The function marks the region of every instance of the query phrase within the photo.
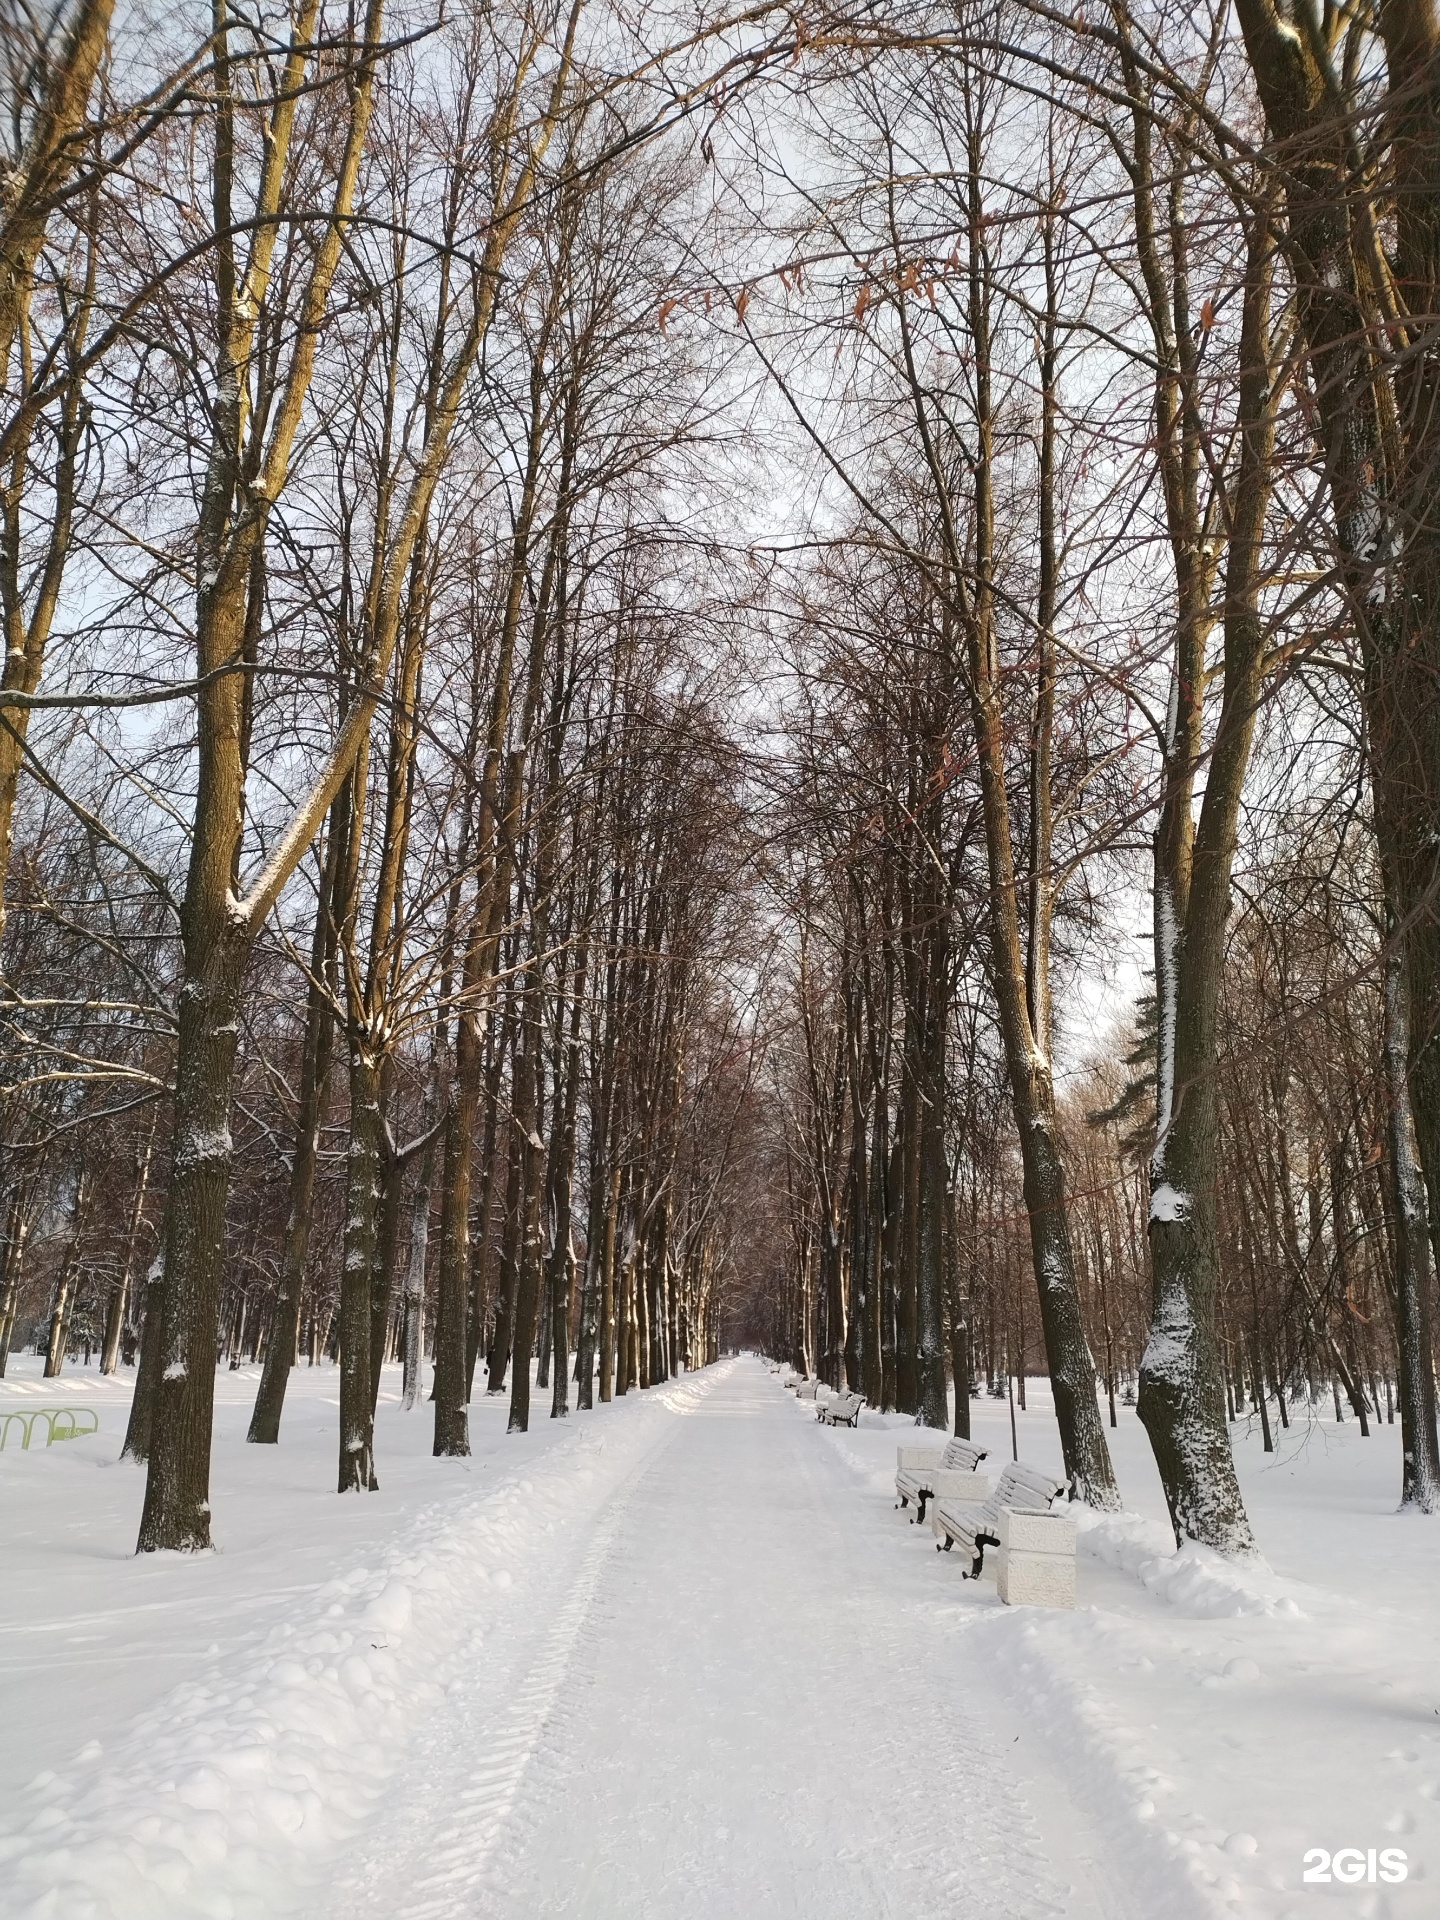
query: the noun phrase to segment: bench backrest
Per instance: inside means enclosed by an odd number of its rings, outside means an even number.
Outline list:
[[[1004,1468],[998,1484],[985,1509],[988,1522],[997,1526],[1000,1510],[1009,1508],[1021,1511],[1048,1512],[1053,1500],[1065,1491],[1065,1483],[1048,1474],[1020,1463],[1011,1463]]]
[[[851,1391],[845,1389],[837,1397],[835,1405],[848,1411],[858,1406],[863,1407],[864,1401],[862,1396]]]
[[[987,1450],[963,1439],[954,1438],[949,1441],[944,1450],[941,1462],[942,1469],[948,1471],[975,1471],[987,1456]]]

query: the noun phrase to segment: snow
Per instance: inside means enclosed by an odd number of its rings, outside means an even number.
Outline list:
[[[865,1413],[857,1430],[824,1428],[749,1357],[509,1439],[504,1401],[474,1404],[470,1460],[431,1460],[429,1408],[400,1409],[398,1370],[387,1370],[377,1425],[378,1494],[343,1501],[332,1492],[339,1376],[328,1366],[293,1373],[280,1447],[244,1446],[256,1370],[217,1374],[216,1554],[132,1556],[143,1473],[117,1460],[129,1383],[73,1369],[46,1383],[29,1355],[13,1358],[0,1404],[94,1406],[99,1435],[0,1458],[6,1549],[0,1596],[6,1737],[0,1744],[0,1915],[142,1920],[304,1914],[308,1920],[459,1920],[462,1916],[1049,1916],[1279,1919],[1318,1909],[1378,1920],[1433,1912],[1427,1878],[1440,1867],[1440,1522],[1397,1512],[1400,1433],[1300,1414],[1269,1457],[1246,1425],[1235,1428],[1242,1485],[1266,1561],[1235,1564],[1194,1546],[1175,1553],[1145,1436],[1128,1408],[1111,1440],[1127,1513],[1081,1512],[1077,1611],[1007,1609],[893,1508],[894,1446],[915,1434],[908,1419]],[[1304,1850],[1401,1847],[1411,1868],[1404,1885],[1300,1885]],[[1018,1419],[1021,1458],[1056,1469],[1060,1448],[1045,1383],[1031,1380]],[[997,1465],[1009,1457],[1009,1409],[972,1401],[972,1428]]]
[[[1152,1193],[1149,1216],[1152,1221],[1171,1223],[1181,1221],[1188,1216],[1191,1202],[1188,1195],[1177,1190],[1167,1181],[1157,1186]]]
[[[1080,1508],[1081,1550],[1137,1579],[1147,1590],[1195,1618],[1296,1615],[1301,1611],[1295,1599],[1262,1562],[1231,1560],[1196,1542],[1186,1542],[1177,1553],[1171,1527],[1130,1514],[1092,1513]]]
[[[177,1132],[174,1154],[174,1167],[178,1171],[217,1162],[228,1162],[233,1152],[232,1135],[227,1127],[207,1128],[191,1128]]]

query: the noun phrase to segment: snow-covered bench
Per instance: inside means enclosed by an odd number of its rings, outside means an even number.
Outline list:
[[[821,1383],[815,1380],[802,1380],[797,1383],[795,1388],[798,1399],[814,1401]]]
[[[914,1499],[917,1507],[911,1523],[924,1525],[927,1502],[942,1495],[972,1502],[982,1502],[992,1490],[989,1478],[978,1474],[977,1469],[987,1456],[987,1450],[963,1439],[954,1438],[943,1448],[898,1447],[897,1451],[896,1504],[903,1509]]]
[[[863,1397],[848,1391],[844,1391],[817,1407],[817,1418],[823,1423],[834,1425],[845,1424],[852,1427],[857,1426],[859,1413],[863,1410],[865,1403]]]
[[[932,1529],[937,1537],[937,1550],[948,1550],[957,1542],[971,1563],[967,1577],[979,1577],[987,1544],[998,1547],[997,1592],[1004,1603],[1071,1608],[1075,1605],[1076,1527],[1068,1515],[1051,1511],[1052,1502],[1066,1489],[1052,1475],[1016,1462],[1004,1468],[994,1494],[982,1505],[941,1498],[932,1503]]]

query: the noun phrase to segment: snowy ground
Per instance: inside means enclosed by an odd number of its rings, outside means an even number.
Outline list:
[[[1084,1529],[1076,1613],[1008,1609],[893,1509],[893,1451],[909,1424],[866,1414],[858,1432],[825,1430],[749,1358],[507,1440],[501,1405],[474,1407],[470,1463],[430,1460],[428,1409],[404,1415],[387,1376],[376,1437],[382,1492],[339,1500],[333,1488],[337,1383],[333,1369],[296,1371],[278,1450],[244,1446],[254,1373],[220,1375],[214,1486],[217,1554],[133,1558],[142,1475],[116,1461],[129,1385],[74,1371],[46,1384],[23,1355],[0,1386],[0,1407],[86,1403],[101,1413],[97,1437],[0,1457],[0,1914],[85,1920],[458,1919],[462,1916],[821,1916],[1107,1918],[1433,1915],[1440,1853],[1440,1523],[1395,1516],[1399,1430],[1297,1424],[1272,1458],[1238,1429],[1244,1488],[1270,1567],[1241,1575],[1200,1553],[1172,1554],[1145,1437],[1128,1411],[1113,1441],[1130,1517]],[[1301,1885],[1301,1854],[1308,1848],[1405,1849],[1405,1885]],[[1059,1447],[1041,1383],[1018,1424],[1022,1459],[1056,1465]],[[1011,1452],[1007,1409],[973,1402],[974,1430],[999,1461]]]

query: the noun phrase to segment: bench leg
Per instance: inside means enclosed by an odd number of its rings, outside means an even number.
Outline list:
[[[922,1491],[917,1497],[917,1511],[912,1524],[923,1525],[925,1521],[926,1495]]]
[[[937,1552],[949,1552],[953,1545],[953,1540],[947,1535],[942,1542],[937,1542],[936,1548]]]

